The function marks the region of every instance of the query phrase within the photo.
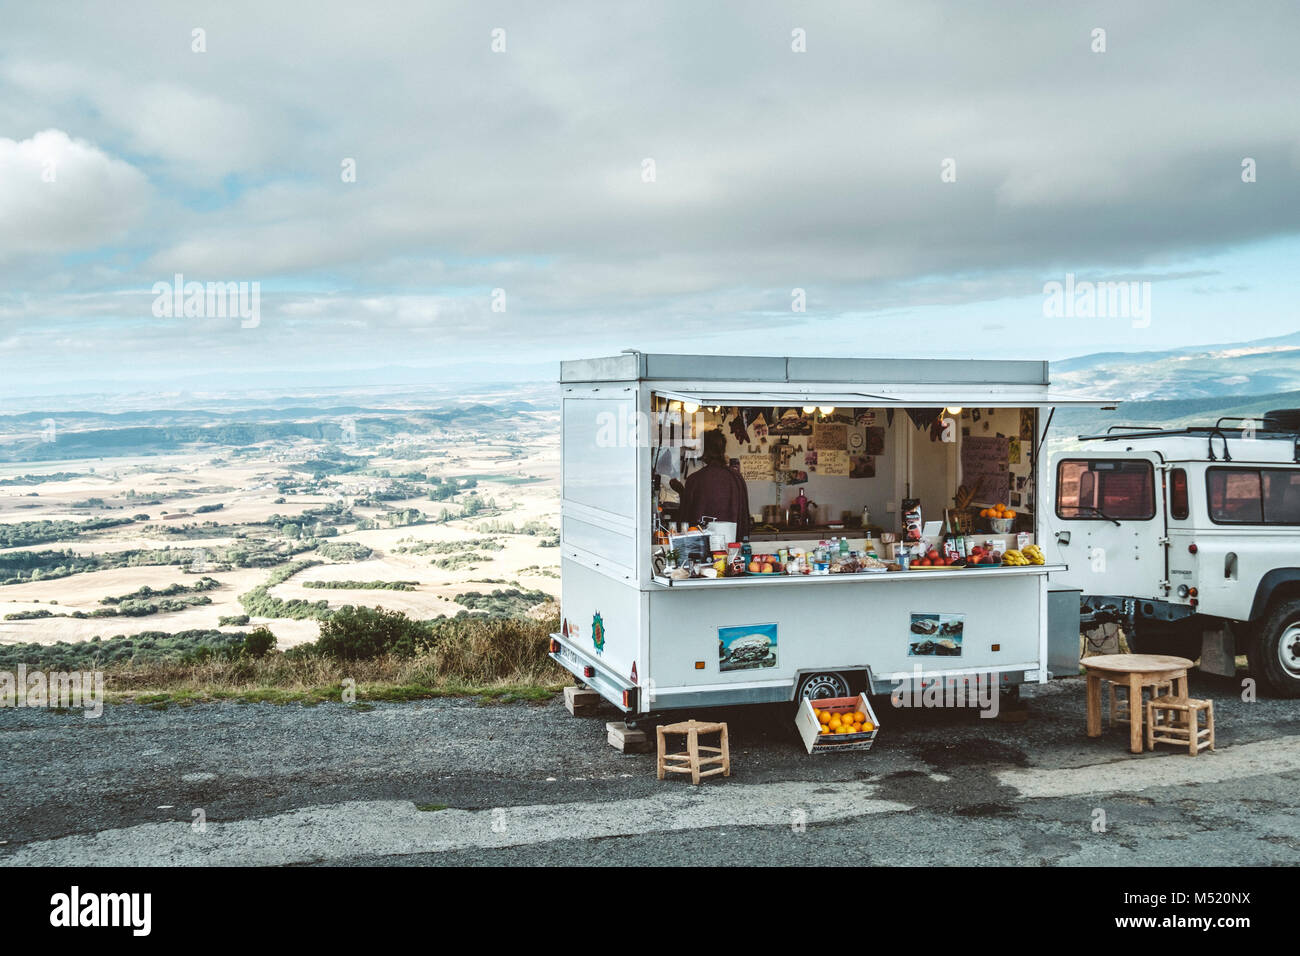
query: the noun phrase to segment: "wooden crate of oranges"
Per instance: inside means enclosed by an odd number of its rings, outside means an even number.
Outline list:
[[[878,730],[878,722],[865,693],[855,698],[831,698],[814,701],[802,700],[796,717],[796,724],[808,753],[816,753],[869,750],[874,743]]]

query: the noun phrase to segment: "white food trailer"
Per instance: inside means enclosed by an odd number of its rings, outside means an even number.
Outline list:
[[[749,537],[755,553],[817,544],[819,537],[847,536],[854,549],[896,567],[886,533],[902,532],[902,500],[918,501],[930,537],[959,493],[978,481],[974,512],[998,504],[1016,512],[1012,530],[998,536],[980,527],[965,538],[1005,550],[1043,538],[1049,476],[1037,465],[1052,412],[1060,404],[1109,405],[1113,402],[1060,395],[1049,387],[1047,362],[670,355],[630,351],[612,357],[562,362],[562,626],[551,640],[551,657],[632,718],[686,708],[881,693],[992,677],[1002,689],[1047,680],[1048,574],[1062,565],[933,567],[848,573],[684,577],[656,562],[656,541],[671,477],[690,464],[702,430],[724,426],[730,458],[746,479],[752,514],[784,515],[783,506],[799,490],[822,505],[822,521],[845,527],[756,527]],[[777,443],[793,446],[792,470],[764,473],[763,459]],[[865,509],[870,526],[852,527]]]

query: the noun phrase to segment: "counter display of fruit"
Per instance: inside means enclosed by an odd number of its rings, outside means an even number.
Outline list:
[[[783,574],[785,569],[779,560],[779,556],[775,554],[754,554],[747,568],[747,573],[751,575],[772,575]]]

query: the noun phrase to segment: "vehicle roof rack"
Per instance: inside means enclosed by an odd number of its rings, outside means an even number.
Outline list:
[[[1253,422],[1257,419],[1237,416],[1223,416],[1212,426],[1190,426],[1174,429],[1126,425],[1112,425],[1102,434],[1077,436],[1078,441],[1110,441],[1178,436],[1207,439],[1207,457],[1209,461],[1232,461],[1228,443],[1228,431],[1246,431],[1245,427],[1224,429],[1223,423],[1227,421]],[[1293,460],[1300,464],[1300,431],[1293,429],[1266,428],[1259,427],[1252,433],[1255,440],[1278,439],[1291,440],[1293,447]],[[1215,436],[1222,440],[1221,457],[1216,455],[1214,443]]]

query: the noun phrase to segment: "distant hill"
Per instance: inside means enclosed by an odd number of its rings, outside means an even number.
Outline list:
[[[1085,390],[1129,400],[1216,398],[1300,391],[1300,332],[1277,337],[1212,346],[1126,353],[1097,353],[1055,362],[1051,366],[1053,384],[1064,388]]]

